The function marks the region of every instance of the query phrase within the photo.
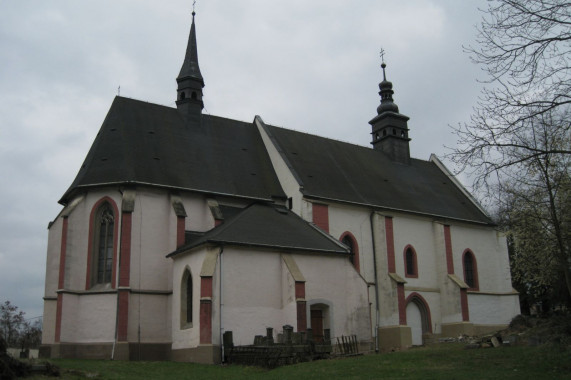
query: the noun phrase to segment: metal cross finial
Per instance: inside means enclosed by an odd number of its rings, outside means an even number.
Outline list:
[[[384,56],[385,52],[383,48],[381,48],[380,53],[381,61],[382,59],[381,67],[383,71],[383,80],[386,81],[386,77],[385,70],[386,64],[384,62]]]
[[[383,64],[384,62],[384,56],[385,52],[383,48],[381,48],[380,52],[380,56],[381,58]]]

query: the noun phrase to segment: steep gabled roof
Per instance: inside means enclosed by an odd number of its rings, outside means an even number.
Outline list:
[[[285,197],[260,136],[253,124],[203,114],[201,126],[192,126],[184,123],[177,109],[121,97],[116,97],[90,150],[73,183],[63,196],[59,203],[66,204],[74,192],[84,188],[112,184],[144,184],[148,185],[257,199],[269,200],[273,197]]]
[[[400,210],[415,213],[487,224],[492,224],[491,220],[434,163],[412,158],[409,165],[390,160],[384,153],[373,149],[273,126],[262,124],[280,153],[293,171],[303,193],[306,197],[352,203],[393,210]]]
[[[260,248],[278,249],[284,251],[306,251],[316,253],[349,254],[348,249],[294,213],[282,207],[273,205],[256,203],[236,213],[219,226],[201,235],[194,235],[189,243],[167,256],[170,257],[197,247],[207,244],[262,247]]]

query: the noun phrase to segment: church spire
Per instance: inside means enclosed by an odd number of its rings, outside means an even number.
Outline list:
[[[178,84],[177,93],[177,99],[176,104],[179,111],[188,122],[200,122],[203,106],[202,98],[203,94],[204,81],[199,67],[198,60],[196,37],[195,18],[195,13],[193,9],[192,16],[192,22],[187,47],[184,61],[179,74],[176,80]]]
[[[399,113],[399,109],[393,100],[393,96],[394,92],[392,83],[386,79],[386,65],[383,60],[381,66],[383,73],[383,81],[379,84],[381,103],[377,108],[377,114],[369,123],[372,127],[372,134],[373,138],[371,143],[374,149],[382,151],[389,156],[392,160],[404,163],[410,163],[410,156],[408,130],[407,122],[410,118]],[[383,57],[384,52],[381,52],[381,57]]]

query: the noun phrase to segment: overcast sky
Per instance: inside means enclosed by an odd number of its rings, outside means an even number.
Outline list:
[[[399,111],[410,117],[411,156],[427,160],[432,152],[441,158],[456,141],[449,126],[467,121],[480,91],[481,69],[471,63],[461,47],[473,44],[484,0],[271,0],[203,0],[195,4],[199,62],[205,82],[204,99],[206,113],[251,122],[257,114],[267,123],[370,147],[370,124],[379,103],[378,84],[382,78],[379,51],[384,48],[388,79],[393,83]],[[191,20],[192,0],[48,0],[0,0],[0,303],[9,300],[31,317],[42,316],[48,223],[56,217],[62,206],[56,203],[71,184],[120,86],[120,95],[174,107],[177,76],[184,57]]]

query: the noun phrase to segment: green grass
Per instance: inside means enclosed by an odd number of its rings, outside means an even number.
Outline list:
[[[61,367],[63,379],[202,379],[289,379],[304,380],[341,378],[346,379],[512,379],[571,379],[571,350],[563,351],[552,348],[510,347],[465,350],[463,344],[442,344],[434,347],[411,349],[407,351],[376,355],[369,355],[342,359],[324,360],[282,367],[270,370],[251,367],[203,365],[186,363],[162,362],[134,362],[58,359],[51,362]],[[44,377],[35,377],[32,379],[47,379]]]

